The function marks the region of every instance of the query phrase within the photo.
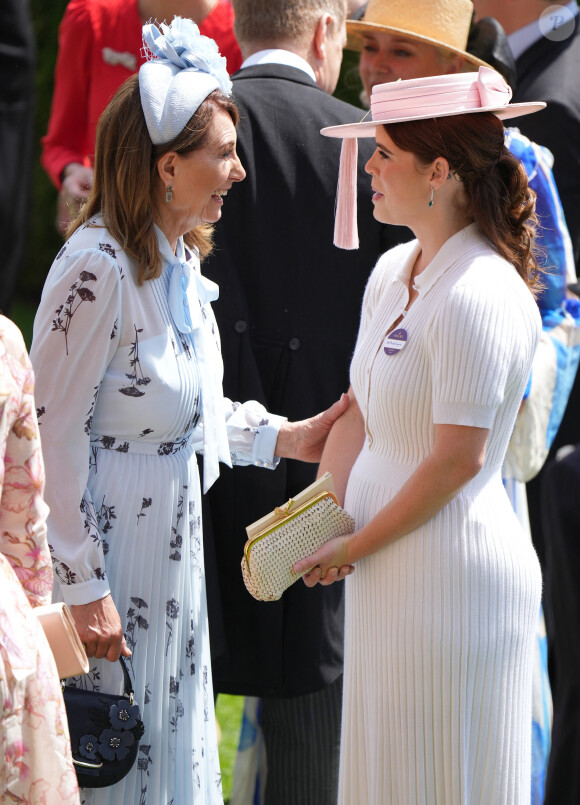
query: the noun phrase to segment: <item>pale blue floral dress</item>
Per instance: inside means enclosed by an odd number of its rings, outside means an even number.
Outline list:
[[[258,403],[233,404],[221,395],[222,368],[218,335],[209,301],[217,297],[217,286],[201,277],[197,257],[184,251],[181,241],[175,257],[161,232],[157,234],[165,265],[161,277],[138,285],[135,265],[101,225],[79,229],[63,247],[49,272],[35,323],[31,356],[37,377],[36,396],[47,474],[48,534],[59,591],[70,605],[101,599],[110,590],[123,623],[126,640],[133,654],[128,664],[146,728],[135,767],[125,779],[111,788],[83,791],[83,802],[101,805],[178,805],[222,803],[213,700],[205,586],[201,514],[201,491],[195,450],[207,452],[206,488],[217,473],[217,458],[242,464],[274,466],[273,450],[281,418],[270,416]],[[71,683],[110,692],[121,690],[120,664],[91,659],[89,674]]]

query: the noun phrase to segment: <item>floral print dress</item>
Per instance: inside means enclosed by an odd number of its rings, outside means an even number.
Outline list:
[[[70,605],[98,600],[110,591],[120,616],[131,655],[129,667],[145,727],[137,762],[128,776],[111,788],[82,791],[84,803],[128,805],[177,805],[222,803],[212,688],[201,523],[201,489],[195,452],[202,449],[209,459],[234,460],[238,463],[274,466],[273,449],[281,418],[271,416],[257,403],[233,404],[221,395],[222,366],[217,331],[209,300],[217,296],[217,286],[201,277],[197,255],[186,253],[181,240],[174,255],[161,231],[157,230],[164,265],[161,277],[138,285],[136,266],[97,219],[79,229],[63,247],[49,273],[36,319],[31,356],[37,376],[37,403],[47,471],[48,537],[61,594]],[[120,664],[91,659],[89,674],[71,683],[109,692],[122,690]]]
[[[0,315],[0,492],[0,802],[58,805],[78,805],[79,800],[77,783],[71,756],[66,715],[54,659],[31,607],[49,603],[52,585],[50,558],[46,537],[47,507],[43,500],[44,472],[33,395],[33,374],[22,337],[16,326]]]

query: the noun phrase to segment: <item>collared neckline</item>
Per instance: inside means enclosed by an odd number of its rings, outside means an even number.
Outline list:
[[[264,49],[253,54],[243,61],[240,70],[243,70],[249,67],[268,64],[277,64],[296,68],[301,70],[305,73],[316,83],[316,78],[313,69],[307,61],[296,53],[283,49]]]
[[[456,233],[446,241],[426,267],[414,279],[414,286],[421,296],[428,292],[440,276],[450,269],[460,255],[464,254],[467,249],[485,241],[476,223],[472,223]],[[393,279],[407,285],[409,281],[411,272],[420,250],[419,242],[417,240],[408,258],[397,272]]]

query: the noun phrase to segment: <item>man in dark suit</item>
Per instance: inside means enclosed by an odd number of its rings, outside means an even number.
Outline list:
[[[578,486],[580,479],[580,453],[578,449],[562,463],[549,459],[541,473],[527,485],[529,513],[533,540],[542,564],[544,579],[544,607],[549,649],[549,666],[554,708],[552,743],[546,784],[545,805],[570,805],[578,803],[580,794],[580,767],[578,763],[578,748],[580,744],[580,655],[575,646],[580,629],[580,574]],[[510,121],[529,138],[549,148],[554,156],[553,170],[573,244],[577,274],[580,270],[580,81],[580,27],[577,0],[556,6],[552,0],[473,0],[477,18],[492,16],[503,26],[516,61],[517,83],[513,98],[515,102],[544,99],[548,107],[537,114]],[[553,444],[550,457],[563,445],[580,443],[580,378],[577,374],[563,419]]]
[[[235,32],[246,61],[233,80],[235,98],[239,105],[238,151],[248,178],[229,192],[224,218],[216,229],[215,250],[203,271],[220,285],[220,298],[214,306],[220,329],[225,369],[224,391],[231,399],[259,399],[271,410],[299,420],[338,398],[349,386],[348,369],[355,342],[364,286],[378,255],[387,248],[385,230],[373,218],[370,181],[363,168],[373,149],[371,141],[360,143],[359,214],[360,249],[346,252],[333,246],[334,213],[340,144],[319,135],[323,126],[360,120],[364,112],[331,96],[338,79],[345,36],[346,0],[234,0]],[[261,717],[268,763],[267,803],[336,803],[340,728],[343,644],[343,585],[309,589],[299,581],[277,602],[259,603],[243,587],[240,566],[247,526],[313,482],[317,467],[285,461],[273,474],[249,468],[223,472],[209,496],[222,606],[217,608],[210,588],[210,630],[226,635],[227,655],[214,662],[214,687],[217,692],[261,696]],[[401,240],[409,238],[408,230],[398,230]],[[394,245],[397,230],[388,233]]]
[[[0,252],[2,259],[0,274],[0,310],[8,315],[17,282],[18,271],[26,239],[29,212],[33,159],[34,128],[34,85],[35,47],[28,0],[5,0],[0,6],[0,231]]]
[[[545,590],[546,606],[550,611],[550,650],[552,654],[551,677],[554,705],[552,736],[544,805],[576,805],[580,800],[580,645],[578,637],[580,626],[580,506],[578,500],[580,485],[580,444],[574,448],[563,448],[557,458],[546,465],[542,487],[542,516],[547,540],[546,545]]]

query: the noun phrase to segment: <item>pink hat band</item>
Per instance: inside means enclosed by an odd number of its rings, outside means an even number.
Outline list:
[[[373,120],[385,121],[418,115],[424,118],[494,108],[507,107],[512,96],[511,88],[495,70],[481,67],[478,73],[462,73],[393,82],[374,86],[371,97],[371,111]]]

